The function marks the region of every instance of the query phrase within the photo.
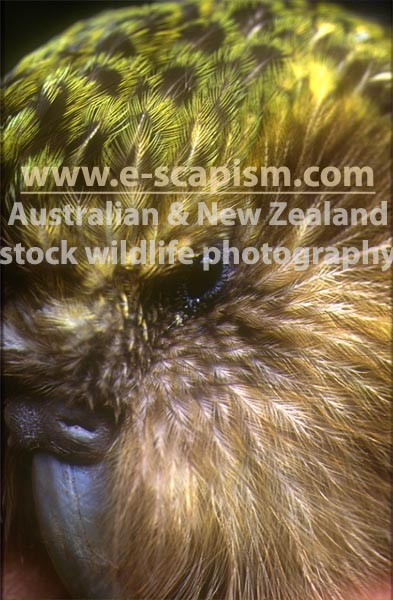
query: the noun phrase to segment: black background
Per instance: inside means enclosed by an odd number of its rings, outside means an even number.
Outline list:
[[[2,0],[2,23],[3,27],[2,46],[2,73],[9,71],[24,55],[38,47],[79,19],[88,17],[107,9],[149,3],[136,0]],[[388,25],[391,21],[391,0],[339,0],[335,3],[348,7],[351,11]],[[325,0],[325,4],[330,2]]]

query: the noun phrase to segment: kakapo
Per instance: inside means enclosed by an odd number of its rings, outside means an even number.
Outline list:
[[[232,246],[325,246],[361,248],[364,238],[376,252],[390,248],[389,227],[380,223],[272,225],[267,214],[254,225],[172,224],[165,218],[174,200],[195,217],[198,199],[227,208],[264,208],[267,202],[287,199],[290,208],[320,208],[327,198],[333,207],[373,209],[389,198],[390,40],[386,31],[339,8],[301,0],[202,0],[114,9],[79,23],[23,59],[6,77],[3,116],[3,186],[4,244],[48,249],[66,240],[70,246],[104,246],[122,240],[129,246],[156,240],[194,248],[192,264],[118,264],[110,259],[94,265],[81,258],[75,264],[5,265],[3,353],[9,446],[6,459],[6,504],[11,537],[23,521],[23,511],[36,513],[41,536],[57,570],[73,597],[159,600],[335,600],[372,598],[368,591],[388,578],[390,570],[391,414],[390,275],[377,264],[328,264],[322,257],[299,273],[292,263],[217,264],[204,270],[203,249],[229,239]],[[114,179],[126,165],[147,173],[162,165],[224,166],[236,160],[243,166],[284,165],[297,174],[309,166],[367,165],[375,175],[373,195],[338,193],[306,195],[300,185],[289,198],[255,193],[254,188],[229,195],[181,193],[170,187],[158,195],[147,178],[134,187],[89,187],[79,178],[74,188],[62,190],[47,182],[45,189],[26,189],[21,167],[109,167]],[[159,207],[163,217],[155,224],[8,224],[14,202],[23,202],[24,208],[103,207],[108,200],[139,209]],[[20,470],[31,473],[35,504],[21,487]]]

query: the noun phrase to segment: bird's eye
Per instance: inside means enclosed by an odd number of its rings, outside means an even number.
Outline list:
[[[196,258],[194,262],[184,273],[184,278],[181,285],[181,290],[184,296],[185,308],[188,310],[195,311],[202,304],[212,301],[221,293],[225,286],[230,275],[230,265],[223,263],[221,259],[217,262],[210,261],[209,257]]]
[[[210,307],[221,295],[224,291],[232,272],[232,265],[224,263],[221,259],[218,261],[214,260],[207,256],[195,257],[193,265],[183,265],[177,269],[171,276],[160,282],[160,289],[159,294],[160,304],[166,306],[183,318],[189,316],[195,315],[204,309]]]

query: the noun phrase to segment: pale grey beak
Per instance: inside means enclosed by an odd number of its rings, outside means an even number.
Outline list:
[[[75,599],[119,600],[122,596],[115,580],[117,571],[110,559],[110,551],[111,545],[108,532],[107,515],[111,513],[108,509],[108,488],[107,467],[104,461],[89,465],[71,464],[48,453],[37,452],[33,459],[33,488],[37,515],[43,539],[56,570]]]

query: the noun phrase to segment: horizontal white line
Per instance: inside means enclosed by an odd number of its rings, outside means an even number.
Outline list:
[[[212,195],[216,196],[223,195],[238,195],[242,194],[253,195],[311,195],[375,195],[376,191],[347,191],[325,191],[321,192],[313,191],[286,191],[239,191],[219,192],[205,191],[207,192],[189,191],[180,191],[176,192],[172,191],[134,191],[130,190],[129,193],[144,195]],[[125,194],[124,190],[120,191],[52,191],[23,191],[19,193],[22,195],[96,195],[114,195]]]

